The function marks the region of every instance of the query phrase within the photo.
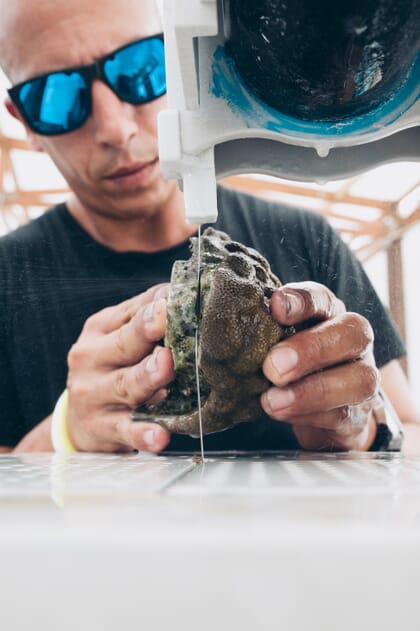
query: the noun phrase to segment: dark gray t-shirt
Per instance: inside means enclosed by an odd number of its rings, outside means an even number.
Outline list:
[[[65,388],[67,370],[66,359],[68,351],[79,335],[87,317],[105,307],[116,304],[143,291],[155,284],[168,281],[173,261],[190,257],[188,242],[158,253],[116,252],[96,242],[73,219],[65,205],[61,204],[48,211],[38,219],[0,239],[0,445],[14,445],[33,427],[51,413],[59,394]],[[387,314],[360,265],[325,219],[316,214],[265,202],[256,198],[219,188],[219,217],[215,227],[228,233],[232,238],[258,250],[269,260],[273,270],[283,282],[313,280],[326,285],[345,302],[348,310],[359,312],[369,319],[375,333],[375,357],[379,367],[404,354],[404,348]],[[261,420],[205,437],[205,445],[207,450],[252,449],[296,449],[298,445],[288,424],[274,421],[264,416]],[[197,440],[184,436],[173,435],[168,450],[197,449]]]

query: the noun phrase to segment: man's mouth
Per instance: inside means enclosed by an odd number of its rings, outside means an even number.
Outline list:
[[[108,175],[104,176],[104,179],[109,180],[115,180],[129,176],[139,173],[143,171],[149,167],[154,165],[157,161],[157,159],[147,162],[137,163],[130,165],[126,167],[122,167],[114,171]]]
[[[103,176],[103,180],[108,183],[109,190],[120,193],[125,192],[134,192],[148,187],[154,180],[157,174],[159,166],[159,161],[157,157],[156,159],[146,162],[136,163],[121,167],[113,171],[107,175]]]

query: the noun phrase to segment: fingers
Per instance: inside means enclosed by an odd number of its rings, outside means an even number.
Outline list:
[[[131,439],[131,443],[136,450],[143,451],[151,451],[156,453],[162,451],[168,444],[170,440],[170,433],[157,423],[137,423],[130,420],[129,435]]]
[[[170,433],[157,423],[136,422],[132,421],[128,410],[114,410],[108,414],[104,414],[101,418],[97,417],[91,424],[91,433],[83,436],[82,442],[78,444],[78,451],[112,452],[149,451],[156,453],[162,451],[170,441]]]
[[[166,385],[175,378],[171,350],[156,344],[164,336],[166,325],[166,298],[168,291],[168,285],[155,287],[144,294],[119,305],[104,310],[89,318],[80,336],[68,355],[68,375],[67,386],[69,393],[67,423],[71,440],[77,449],[83,451],[124,451],[136,449],[159,451],[165,447],[169,440],[169,433],[163,428],[154,424],[147,428],[145,424],[131,421],[130,410],[140,404],[162,399],[166,394]]]
[[[314,450],[348,449],[367,450],[372,443],[376,434],[376,425],[372,413],[373,406],[372,399],[379,388],[379,376],[371,353],[368,358],[316,373],[300,381],[285,388],[273,388],[262,395],[262,406],[273,419],[286,421],[290,423],[301,447],[305,449]]]
[[[131,320],[137,312],[141,308],[153,301],[168,297],[169,291],[169,284],[161,284],[153,287],[141,294],[112,307],[108,307],[91,316],[85,323],[84,330],[93,333],[98,333],[106,334],[116,330]]]
[[[122,368],[107,373],[98,388],[98,396],[102,398],[106,396],[111,403],[118,404],[123,404],[133,408],[159,396],[158,392],[175,378],[172,354],[168,348],[156,347],[153,352],[142,360],[138,365]]]
[[[73,444],[81,451],[116,451],[137,449],[159,451],[165,447],[169,440],[169,432],[154,424],[148,430],[153,430],[152,434],[145,434],[145,423],[133,423],[130,418],[130,409],[147,402],[160,400],[166,393],[164,388],[174,377],[172,354],[168,348],[156,347],[153,353],[145,358],[137,365],[110,371],[100,375],[94,375],[96,387],[92,388],[92,381],[83,374],[81,379],[76,375],[68,381],[69,397],[68,425]],[[82,414],[76,414],[74,409],[83,410]]]
[[[303,378],[284,387],[274,387],[269,389],[263,394],[261,399],[262,405],[267,414],[277,420],[286,420],[290,418],[305,415],[312,415],[341,407],[347,405],[355,405],[361,403],[374,396],[379,387],[379,372],[374,364],[373,358],[370,353],[366,358],[315,373]]]
[[[352,406],[345,405],[337,408],[319,413],[314,413],[291,417],[288,421],[292,424],[295,429],[300,428],[314,428],[326,430],[330,430],[344,437],[353,435],[355,430],[359,429],[363,429],[365,422],[366,415],[357,414],[353,414]]]
[[[269,351],[263,365],[263,372],[274,386],[265,392],[261,398],[262,407],[272,419],[287,421],[291,424],[301,446],[308,449],[342,448],[347,449],[367,449],[373,440],[376,428],[372,413],[372,399],[379,387],[379,372],[376,368],[372,350],[373,342],[373,332],[367,320],[358,314],[345,312],[345,305],[327,288],[314,282],[288,284],[275,291],[270,302],[271,313],[278,322],[286,326],[307,325],[303,329],[282,341]]]
[[[135,314],[131,320],[116,330],[103,337],[96,354],[96,361],[106,367],[116,367],[133,365],[151,351],[157,341],[164,337],[166,326],[166,301],[163,297],[143,305]]]
[[[127,408],[132,408],[151,400],[162,398],[162,389],[175,378],[172,354],[169,348],[157,346],[153,352],[136,365],[94,375],[90,380],[84,372],[80,377],[71,373],[69,375],[67,386],[72,399],[88,410],[92,407],[98,407],[123,406]],[[95,386],[92,390],[92,382],[95,378]]]
[[[288,419],[299,442],[303,448],[313,450],[350,449],[365,450],[369,448],[373,441],[377,430],[375,419],[373,415],[374,399],[370,400],[356,406],[345,406],[316,415],[309,415]]]
[[[336,365],[356,360],[370,351],[373,343],[373,334],[370,324],[364,317],[354,313],[344,313],[344,314],[304,330],[282,341],[271,349],[263,362],[263,371],[268,380],[279,387],[294,382],[311,373]]]
[[[340,432],[333,429],[314,428],[309,425],[305,426],[297,424],[293,425],[293,430],[301,446],[305,449],[314,451],[337,450],[358,450],[365,451],[372,444],[376,431],[376,425],[372,415],[369,415],[362,427],[353,428],[350,424],[345,432]]]
[[[115,445],[120,444],[123,450],[133,450],[158,452],[163,450],[169,442],[170,438],[170,433],[164,428],[157,423],[133,422],[127,413],[113,418],[113,422],[109,424],[109,433],[108,431],[109,442],[103,445],[108,448],[103,451],[115,451]]]
[[[275,319],[281,324],[289,326],[299,324],[309,320],[325,320],[344,313],[345,309],[344,303],[340,300],[326,287],[320,284],[308,281],[299,283],[290,283],[283,286],[274,292],[270,302],[271,311]]]
[[[133,365],[151,352],[157,341],[164,337],[166,326],[166,301],[163,297],[155,301],[150,301],[140,307],[130,320],[117,329],[106,334],[100,333],[91,333],[85,326],[83,334],[69,352],[68,363],[70,371],[82,362],[86,368],[100,366],[102,370]]]

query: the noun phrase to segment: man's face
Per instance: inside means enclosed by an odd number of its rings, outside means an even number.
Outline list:
[[[157,114],[165,106],[165,96],[146,104],[135,106],[123,102],[103,83],[97,80],[92,84],[92,114],[82,127],[70,133],[52,137],[38,136],[28,131],[32,143],[49,154],[86,210],[105,216],[122,219],[147,216],[163,206],[175,189],[175,183],[166,181],[161,174],[158,159],[157,126]],[[24,19],[20,18],[12,31],[16,47],[10,73],[15,84],[39,74],[68,67],[92,63],[96,59],[136,39],[162,32],[159,16],[154,0],[104,0],[92,3],[85,0],[16,0],[23,8]]]

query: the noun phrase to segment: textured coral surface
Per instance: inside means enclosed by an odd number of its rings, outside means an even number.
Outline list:
[[[261,414],[260,395],[269,385],[262,373],[261,367],[268,350],[284,336],[284,331],[273,319],[269,311],[269,300],[275,288],[280,286],[280,280],[271,272],[268,262],[256,251],[231,240],[225,233],[209,228],[201,236],[200,253],[201,265],[200,284],[198,280],[198,239],[192,239],[192,255],[189,261],[176,261],[172,272],[165,343],[173,352],[176,378],[169,388],[167,398],[161,404],[139,408],[133,415],[134,420],[155,420],[174,432],[199,436],[199,423],[195,361],[196,330],[199,321],[199,343],[198,350],[203,434],[220,431],[240,422],[255,420]]]

